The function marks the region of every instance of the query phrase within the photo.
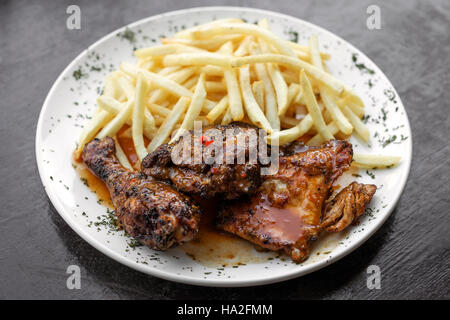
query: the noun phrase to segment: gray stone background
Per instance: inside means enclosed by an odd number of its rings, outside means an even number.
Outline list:
[[[334,1],[269,0],[253,1],[201,0],[127,1],[14,1],[0,0],[0,200],[0,298],[87,299],[173,299],[248,298],[329,299],[450,298],[450,147],[448,141],[450,133],[450,69],[450,1]],[[124,25],[155,14],[178,9],[208,5],[230,5],[254,7],[272,10],[302,18],[334,32],[359,48],[377,63],[393,83],[404,103],[412,126],[414,147],[412,168],[405,191],[392,215],[376,234],[356,251],[333,265],[304,277],[259,288],[208,288],[177,284],[142,274],[119,264],[100,253],[75,234],[60,217],[48,199],[40,182],[35,161],[34,138],[39,111],[50,87],[67,64],[89,45],[104,35]],[[82,13],[82,29],[77,31],[66,30],[66,9],[69,4],[80,5]],[[366,9],[371,3],[381,7],[382,30],[369,31],[366,27]],[[66,285],[66,267],[72,264],[81,266],[82,290],[67,290]],[[368,290],[366,286],[367,266],[377,264],[382,272],[381,290]]]

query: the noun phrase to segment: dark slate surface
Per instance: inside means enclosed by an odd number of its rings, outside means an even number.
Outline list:
[[[319,299],[450,298],[450,189],[449,184],[450,162],[450,104],[450,39],[448,33],[450,25],[450,3],[446,1],[302,1],[298,0],[260,1],[71,1],[2,1],[0,5],[0,169],[2,181],[0,185],[1,209],[0,222],[0,298],[137,299],[281,298],[298,299],[306,298]],[[375,61],[393,82],[405,105],[412,125],[414,148],[413,163],[408,183],[395,211],[380,230],[358,250],[331,266],[301,278],[260,288],[205,288],[173,283],[142,274],[119,264],[100,253],[75,234],[60,217],[47,198],[38,176],[34,151],[34,138],[38,115],[46,94],[63,68],[86,47],[104,35],[124,25],[145,17],[171,10],[206,5],[238,5],[270,9],[302,18],[331,30],[359,48]],[[66,30],[66,6],[77,3],[82,9],[82,28],[79,32]],[[67,290],[66,285],[66,267],[72,264],[80,265],[82,274],[82,290]],[[366,9],[372,3],[381,7],[382,30],[370,31],[366,28]],[[382,290],[370,290],[366,288],[367,266],[377,264],[382,272]]]

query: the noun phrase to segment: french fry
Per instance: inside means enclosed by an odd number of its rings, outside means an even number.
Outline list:
[[[104,110],[97,108],[96,112],[90,122],[85,126],[78,142],[78,146],[74,153],[75,158],[79,159],[80,156],[85,144],[94,137],[97,132],[104,126],[113,118],[113,114],[109,113]],[[104,89],[103,91],[103,95],[111,97],[119,97],[121,93],[118,89],[117,80],[121,75],[121,71],[115,71],[110,74],[106,76]]]
[[[139,67],[150,71],[156,66],[157,62],[153,59],[150,57],[143,59],[138,59],[138,61],[137,66]]]
[[[176,123],[180,120],[188,105],[191,99],[187,97],[181,97],[170,112],[170,114],[166,118],[159,128],[154,137],[151,141],[147,148],[148,153],[152,152],[162,144],[163,144],[170,135]]]
[[[249,68],[250,67],[246,66],[239,69],[240,73],[240,77],[239,78],[245,107],[250,120],[257,126],[264,129],[266,132],[270,133],[274,132],[270,124],[267,119],[264,115],[256,101],[253,95],[252,90],[250,83],[250,75]]]
[[[77,148],[74,155],[76,159],[79,159],[85,144],[94,138],[97,132],[108,123],[113,117],[113,115],[103,110],[93,115],[92,119],[89,122],[84,128],[78,142]]]
[[[316,146],[326,141],[320,133],[317,133],[317,134],[308,141],[307,140],[307,145]],[[338,133],[339,131],[339,129],[335,122],[332,122],[327,125],[327,130],[333,135]]]
[[[339,106],[343,112],[344,107],[348,106],[352,111],[352,112],[360,118],[362,118],[364,115],[365,114],[364,107],[353,102],[351,100],[348,96],[345,97],[337,100],[338,107]]]
[[[159,87],[179,97],[183,96],[192,97],[193,93],[185,87],[172,80],[149,71],[142,69],[138,68],[135,66],[128,63],[122,63],[120,67],[122,71],[129,75],[136,76],[137,72],[141,71],[148,81],[151,81]],[[211,102],[207,102],[206,106],[208,113],[212,109],[211,104],[216,105]]]
[[[254,40],[253,36],[246,36],[234,53],[234,56],[240,57],[249,54],[249,47],[250,45]]]
[[[167,44],[165,45],[161,45],[145,48],[139,49],[134,52],[135,56],[141,59],[148,57],[158,56],[162,56],[170,54],[180,53],[187,52],[204,52],[206,51],[192,46],[188,46],[181,44]]]
[[[279,114],[280,110],[286,110],[288,106],[287,104],[288,96],[288,87],[284,78],[277,65],[269,63],[266,64],[267,72],[269,76],[275,91],[277,103],[277,107],[274,107],[274,104],[270,103],[270,108],[265,112],[267,112],[266,116],[273,127],[279,129],[280,127],[280,120],[274,120],[276,116],[275,113]],[[263,53],[269,54],[273,52],[270,47],[263,39],[259,38],[258,41],[262,54]],[[269,31],[269,24],[266,18],[262,18],[258,23],[259,26]]]
[[[353,157],[354,163],[353,164],[360,168],[373,169],[386,168],[396,166],[400,161],[402,157],[396,156],[377,155],[369,154],[354,154]]]
[[[320,91],[322,100],[326,108],[330,114],[333,120],[338,126],[340,131],[347,135],[351,134],[353,130],[353,126],[349,121],[344,115],[341,110],[332,99],[330,94],[327,88],[321,86]]]
[[[310,56],[308,52],[298,50],[294,49],[294,51],[299,59],[303,60],[307,62],[310,62]]]
[[[125,168],[131,170],[133,170],[133,168],[130,163],[119,142],[117,138],[115,137],[113,137],[113,138],[115,142],[116,156],[120,164]]]
[[[208,113],[218,104],[216,103],[215,102],[208,99],[205,99],[202,109],[203,112]]]
[[[299,121],[297,125],[291,128],[285,130],[277,131],[265,137],[267,143],[271,145],[277,144],[282,145],[296,140],[302,136],[310,130],[313,125],[312,116],[308,115],[300,121]]]
[[[194,76],[190,78],[182,85],[187,88],[189,88],[188,89],[193,91],[193,90],[198,82],[199,76]]]
[[[136,89],[135,102],[132,115],[132,138],[134,145],[136,153],[141,162],[147,154],[147,150],[146,150],[143,137],[144,121],[143,122],[145,112],[146,98],[148,87],[147,81],[145,79],[143,73],[138,73],[137,80]]]
[[[345,117],[340,109],[333,100],[329,91],[329,89],[322,85],[321,85],[319,89],[320,95],[325,106],[328,111],[333,119],[336,123],[339,128],[344,134],[349,135],[353,131],[353,127],[350,123]],[[309,41],[311,60],[314,66],[318,68],[323,70],[323,66],[322,61],[319,50],[317,36],[313,35]]]
[[[363,141],[368,142],[370,138],[370,133],[368,129],[357,115],[354,114],[351,109],[347,106],[345,106],[343,110],[343,111],[345,115],[353,126],[355,130],[358,134],[363,140]]]
[[[244,113],[241,94],[237,78],[236,71],[233,69],[224,69],[224,76],[228,92],[229,100],[229,106],[232,118],[236,121],[240,121],[244,117]]]
[[[232,18],[227,18],[223,19],[218,19],[201,25],[186,29],[179,32],[174,35],[174,38],[192,38],[192,33],[198,30],[203,27],[209,26],[213,26],[222,24],[227,23],[243,23],[242,19]]]
[[[153,113],[163,117],[165,118],[168,117],[171,112],[171,110],[167,108],[154,103],[152,103],[147,106],[149,110]]]
[[[308,78],[305,72],[301,70],[300,80],[304,98],[308,111],[312,118],[316,129],[325,140],[329,140],[334,139],[333,135],[328,129],[323,118],[320,108],[317,103],[317,101]]]
[[[146,135],[147,136],[151,135],[156,131],[156,127],[155,120],[153,116],[149,110],[145,109],[144,112],[145,119],[144,126],[144,131]],[[119,81],[119,85],[122,89],[125,94],[126,94],[128,101],[134,101],[135,95],[135,90],[136,90],[132,83],[127,79],[125,78],[120,78]],[[111,135],[114,130],[119,130],[121,129],[116,127],[111,127],[115,129],[108,133],[108,135]],[[121,120],[117,122],[119,123],[123,120]]]
[[[226,68],[230,68],[231,66],[232,57],[223,54],[207,52],[203,53],[190,53],[174,54],[166,55],[163,59],[163,65],[167,66],[176,65],[192,66],[193,65],[214,65]]]
[[[164,89],[179,97],[184,96],[192,97],[192,93],[187,89],[174,81],[167,78],[159,75],[155,73],[137,67],[128,63],[122,63],[120,67],[122,71],[135,77],[139,71],[143,73],[147,80],[152,82],[159,87]]]
[[[226,93],[227,91],[227,87],[224,83],[217,81],[206,81],[205,83],[205,87],[208,93]]]
[[[194,67],[189,67],[185,68],[180,69],[182,70],[177,70],[171,74],[167,74],[167,78],[179,84],[183,83],[184,82],[188,79],[196,72],[196,68]],[[149,103],[155,103],[167,99],[169,95],[169,92],[165,90],[161,89],[156,89],[151,92],[149,99]],[[173,66],[171,67],[166,67],[168,68],[172,68]]]
[[[213,51],[215,50],[225,43],[229,41],[233,41],[241,39],[244,36],[240,35],[236,35],[230,34],[232,35],[224,35],[218,36],[208,39],[199,40],[188,38],[171,38],[161,39],[163,44],[172,44],[176,43],[203,49],[206,50]]]
[[[228,92],[229,104],[230,112],[233,120],[238,121],[242,120],[244,116],[244,112],[242,104],[242,99],[240,90],[235,69],[227,68],[223,68],[223,75],[225,80],[226,86]],[[231,55],[233,52],[233,47],[231,42],[227,42],[220,48],[218,52],[227,55]]]
[[[353,89],[348,86],[344,84],[344,90],[343,97],[346,99],[347,103],[351,103],[361,107],[364,108],[364,103],[360,97],[355,93]]]
[[[221,123],[222,125],[226,125],[232,122],[233,120],[231,114],[230,108],[228,108],[225,113],[222,119]]]
[[[268,64],[268,72],[275,90],[277,101],[278,110],[277,114],[280,115],[280,110],[286,110],[288,106],[287,104],[288,100],[288,87],[282,75],[277,66],[272,64]]]
[[[211,65],[208,65],[201,67],[201,71],[203,74],[204,72],[206,76],[223,76],[223,68],[217,66]]]
[[[135,94],[135,88],[131,81],[124,77],[119,79],[118,78],[118,82],[120,87],[125,94],[128,100],[130,100],[134,98]]]
[[[258,80],[263,82],[264,86],[265,100],[265,107],[264,111],[267,118],[272,128],[276,130],[280,130],[280,120],[278,116],[278,110],[275,91],[272,85],[272,82],[268,73],[265,65],[261,63],[256,63],[254,67]],[[252,55],[257,54],[261,51],[255,46],[250,49],[252,54]]]
[[[116,115],[125,107],[126,103],[120,102],[113,98],[114,97],[108,96],[103,95],[97,98],[97,103],[99,107],[100,108],[108,112],[113,115]]]
[[[182,66],[167,66],[169,67],[164,67],[156,72],[157,73],[160,75],[165,76],[169,76],[169,77],[173,74],[183,69],[186,69]],[[152,88],[151,85],[150,88]]]
[[[287,106],[283,114],[284,114],[294,100],[301,91],[301,88],[299,84],[295,83],[291,83],[288,88],[288,93]]]
[[[296,53],[304,57],[305,57],[304,55],[306,54],[306,58],[308,60],[310,60],[310,48],[307,46],[299,44],[294,42],[289,41],[285,41],[289,44],[288,45],[292,47]],[[328,60],[332,57],[327,53],[320,52],[321,58],[323,60]]]
[[[229,104],[229,98],[228,96],[224,96],[214,108],[207,114],[206,118],[210,123],[214,123],[217,118],[222,114],[223,114],[226,109],[228,108]]]
[[[202,26],[197,30],[193,32],[194,37],[200,39],[208,38],[220,34],[243,34],[250,35],[262,38],[268,42],[273,43],[281,53],[291,57],[296,57],[296,55],[292,48],[288,45],[287,45],[285,41],[280,39],[271,32],[265,29],[255,25],[230,23],[225,23],[212,26]]]
[[[290,84],[294,83],[298,83],[299,76],[299,72],[295,70],[291,70],[287,69],[281,72],[283,77],[286,82],[286,83]]]
[[[99,139],[109,136],[111,137],[116,135],[117,133],[127,121],[130,117],[132,113],[134,102],[134,98],[132,99],[127,101],[125,105],[120,111],[120,112],[116,114],[114,118],[104,126],[102,130],[98,133],[96,137]]]
[[[105,81],[105,87],[104,85],[103,95],[108,96],[115,98],[119,97],[118,96],[117,91],[117,86],[116,81],[118,77],[117,72],[114,72],[106,76]]]
[[[291,127],[296,126],[299,122],[299,120],[295,118],[285,116],[281,116],[280,118],[280,122],[283,128],[284,127],[291,128]]]
[[[217,50],[217,52],[215,53],[220,54],[227,55],[232,55],[234,48],[233,42],[229,41],[225,43]]]
[[[236,57],[232,59],[231,64],[232,67],[239,67],[247,64],[260,63],[275,63],[290,67],[299,70],[303,69],[312,77],[318,81],[322,82],[329,87],[335,92],[339,95],[343,93],[345,87],[343,83],[331,75],[316,67],[306,62],[296,58],[283,55],[279,54],[258,54],[260,55],[255,55],[243,57]]]
[[[112,115],[117,115],[120,111],[126,107],[127,103],[123,103],[119,102],[111,97],[105,96],[101,96],[96,100],[100,108],[107,111]],[[156,131],[155,126],[155,119],[149,117],[149,113],[147,112],[144,119],[144,134],[147,138],[151,139]],[[125,122],[131,126],[132,122],[130,118]]]
[[[264,96],[265,95],[264,88],[264,83],[261,81],[256,81],[252,83],[252,88],[255,99],[258,104],[263,112],[265,111],[265,107]]]
[[[195,119],[199,116],[206,98],[205,81],[205,75],[201,74],[196,87],[194,94],[192,95],[192,99],[181,126],[177,132],[171,140],[171,143],[175,141],[187,130],[192,130]]]

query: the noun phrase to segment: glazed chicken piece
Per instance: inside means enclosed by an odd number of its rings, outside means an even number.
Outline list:
[[[332,185],[342,172],[347,170],[352,160],[352,145],[344,141],[335,140],[318,147],[309,147],[296,143],[283,148],[280,153],[279,166],[278,172],[270,176],[266,176],[257,194],[234,201],[224,201],[221,205],[216,223],[218,228],[234,234],[269,250],[286,252],[296,262],[303,262],[309,255],[311,241],[316,240],[322,230],[336,232],[342,230],[357,219],[364,211],[377,187],[373,185],[363,185],[354,183],[344,189],[325,207],[326,201],[333,191]]]
[[[113,204],[115,208],[115,213],[120,223],[127,232],[141,243],[157,250],[165,250],[171,247],[191,240],[197,232],[201,212],[198,206],[187,196],[178,192],[166,183],[157,181],[139,172],[132,172],[122,167],[115,156],[115,144],[112,138],[107,137],[100,140],[95,139],[85,145],[82,155],[83,160],[92,173],[104,181],[110,193]]]
[[[227,199],[233,199],[245,194],[255,193],[261,183],[261,179],[259,158],[253,151],[258,149],[251,144],[259,142],[246,137],[253,135],[256,139],[260,139],[256,127],[240,122],[235,122],[228,125],[221,125],[204,129],[201,135],[194,136],[194,131],[189,131],[174,143],[162,145],[142,160],[142,171],[146,174],[162,180],[170,181],[178,190],[193,195],[197,195],[203,198],[209,198],[220,195]],[[174,162],[174,158],[179,159]]]

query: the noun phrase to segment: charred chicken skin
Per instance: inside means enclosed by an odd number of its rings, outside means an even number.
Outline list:
[[[253,149],[247,137],[252,136],[259,138],[257,128],[242,122],[235,122],[228,125],[219,125],[212,128],[205,128],[200,136],[195,136],[193,131],[189,131],[174,143],[162,145],[142,160],[142,171],[146,174],[158,179],[169,181],[180,191],[193,195],[197,195],[203,198],[209,198],[220,195],[227,199],[233,199],[245,194],[255,193],[261,184],[260,164],[257,156],[254,157],[255,161],[251,161],[250,154],[257,148]],[[174,163],[173,158],[184,159],[178,163]]]
[[[375,185],[364,185],[353,183],[344,189],[326,206],[326,201],[333,191],[332,185],[335,181],[349,166],[352,160],[352,145],[344,141],[334,140],[318,147],[308,147],[296,142],[281,149],[278,172],[270,176],[266,176],[261,186],[255,195],[234,201],[224,201],[221,206],[217,220],[218,228],[234,234],[267,249],[277,251],[283,251],[292,257],[295,262],[303,262],[309,255],[311,241],[316,240],[323,229],[332,232],[340,231],[356,220],[364,212],[376,189]]]
[[[187,196],[180,193],[164,182],[157,181],[140,172],[132,172],[122,167],[115,156],[115,147],[113,138],[106,137],[100,140],[95,139],[85,145],[82,155],[82,159],[90,170],[98,177],[104,181],[110,193],[117,217],[120,223],[127,232],[141,243],[157,250],[165,250],[171,247],[191,240],[198,231],[198,225],[201,213],[199,207]]]

